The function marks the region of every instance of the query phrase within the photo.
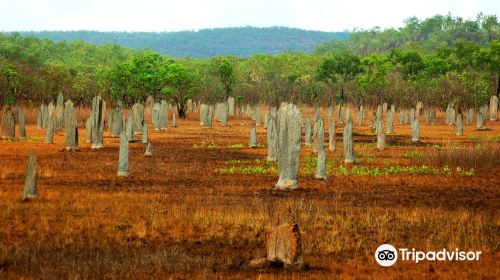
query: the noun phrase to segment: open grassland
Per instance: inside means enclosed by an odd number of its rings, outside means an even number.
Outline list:
[[[337,147],[335,152],[327,151],[329,178],[324,181],[314,180],[315,160],[311,147],[303,148],[299,177],[300,191],[276,192],[271,190],[277,180],[276,164],[266,162],[266,136],[264,127],[257,127],[259,148],[248,148],[251,120],[244,118],[231,119],[227,128],[214,123],[214,129],[202,129],[193,113],[185,120],[178,120],[178,127],[161,133],[149,128],[154,157],[145,159],[143,143],[131,143],[131,177],[117,178],[118,140],[105,132],[104,149],[92,150],[84,143],[85,129],[80,127],[80,152],[64,152],[64,131],[56,133],[53,145],[43,144],[44,131],[33,125],[33,114],[28,113],[28,140],[0,141],[0,278],[85,278],[89,279],[108,278],[226,279],[230,278],[281,279],[380,278],[388,279],[443,278],[495,279],[499,275],[500,187],[500,122],[486,122],[489,131],[476,131],[474,126],[465,126],[464,136],[455,136],[454,127],[443,125],[441,118],[436,126],[421,125],[422,144],[412,145],[410,126],[395,124],[395,134],[387,136],[388,148],[382,152],[375,149],[375,139],[367,125],[355,128],[355,147],[358,165],[343,166],[341,126],[337,128]],[[279,209],[289,209],[294,222],[299,224],[303,239],[304,258],[309,267],[303,271],[253,270],[246,265],[249,260],[265,255],[264,232]],[[483,251],[478,262],[399,262],[389,269],[378,266],[373,256],[376,248],[383,243],[426,251],[458,248],[465,251]],[[38,200],[21,203],[26,159],[32,149],[38,158]],[[89,112],[79,111],[79,119],[83,119]]]

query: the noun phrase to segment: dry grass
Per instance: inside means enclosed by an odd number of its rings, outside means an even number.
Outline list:
[[[500,165],[500,143],[492,142],[486,142],[479,144],[470,144],[465,146],[448,143],[441,148],[435,149],[427,153],[422,157],[416,157],[412,160],[418,165],[424,164],[432,166],[444,166],[472,168],[478,169],[479,168],[492,168]]]
[[[477,176],[465,177],[451,175],[337,176],[324,181],[314,180],[314,174],[298,176],[302,190],[288,193],[270,191],[278,178],[273,174],[219,174],[215,171],[232,159],[252,161],[265,159],[266,148],[229,148],[236,143],[246,143],[251,122],[246,119],[232,119],[228,128],[201,129],[197,119],[178,120],[179,127],[160,134],[150,129],[153,143],[153,158],[143,158],[144,147],[140,144],[131,144],[131,178],[116,178],[118,140],[105,135],[105,149],[93,152],[84,143],[79,153],[62,153],[63,133],[57,133],[54,145],[43,145],[44,130],[37,130],[31,122],[27,131],[33,141],[0,142],[0,279],[32,278],[101,279],[329,279],[383,278],[396,279],[446,278],[495,279],[500,273],[498,265],[500,220],[498,213],[500,190],[499,161],[477,167]],[[299,224],[303,238],[304,257],[310,268],[304,271],[251,270],[245,265],[250,259],[265,256],[263,232],[283,209],[289,209],[289,219]],[[401,262],[390,268],[380,268],[373,259],[374,250],[383,243],[423,250],[458,249],[483,251],[481,262],[423,262],[418,264]],[[356,127],[357,152],[372,160],[367,166],[384,166],[384,160],[410,167],[416,158],[402,156],[409,151],[427,155],[439,151],[425,145],[410,147],[410,126],[396,126],[396,135],[387,136],[395,145],[379,152],[371,145],[364,145],[374,138],[367,126]],[[39,199],[28,203],[20,202],[26,158],[31,148],[37,152],[39,176]],[[430,144],[440,143],[443,131],[453,137],[453,128],[422,126],[422,139]],[[489,137],[499,132],[500,124],[491,125],[485,135]],[[214,148],[194,148],[194,143],[216,143]],[[265,129],[258,127],[259,142],[265,143]],[[463,138],[454,138],[453,142],[468,147]],[[308,148],[303,151],[303,157],[311,152]],[[85,130],[80,129],[80,135],[84,140]],[[329,160],[336,155],[328,151]],[[466,134],[474,129],[466,126]]]
[[[314,279],[335,263],[341,264],[354,260],[360,261],[359,266],[369,265],[376,273],[378,269],[372,258],[373,250],[382,242],[428,250],[433,250],[461,248],[480,250],[487,256],[498,252],[498,218],[488,211],[472,211],[465,209],[450,210],[441,208],[407,207],[352,206],[350,198],[341,196],[331,199],[297,197],[281,198],[258,195],[244,199],[225,198],[217,194],[208,196],[186,195],[181,201],[168,195],[114,192],[105,193],[76,190],[50,190],[38,201],[30,203],[11,202],[4,205],[0,217],[7,225],[1,229],[0,271],[33,277],[43,275],[49,278],[99,278],[107,275],[114,278],[136,278],[132,272],[143,277],[163,277],[170,274],[192,277],[208,269],[213,273],[237,277],[253,273],[243,265],[251,259],[264,255],[263,232],[269,224],[275,211],[282,208],[291,209],[291,218],[300,225],[304,240],[304,254],[312,269],[305,274]],[[1,201],[11,200],[15,194],[3,192]],[[436,267],[446,268],[448,264],[440,264]]]

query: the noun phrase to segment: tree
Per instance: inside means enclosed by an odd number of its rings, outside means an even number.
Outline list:
[[[419,82],[423,92],[422,101],[428,106],[439,106],[446,107],[448,102],[450,101],[452,97],[446,90],[449,86],[448,80],[451,76],[446,75],[453,70],[453,66],[447,55],[444,55],[449,52],[442,49],[442,53],[433,54],[423,58],[423,64],[424,66],[419,76]]]
[[[13,69],[14,68],[10,65],[0,65],[0,74],[5,78],[6,82],[6,91],[7,91],[3,98],[2,102],[8,105],[12,105],[16,103],[17,95],[20,91],[19,86],[19,75],[17,71]]]
[[[225,92],[225,96],[224,101],[227,101],[228,97],[232,94],[236,81],[235,68],[233,62],[227,57],[221,57],[220,56],[212,58],[212,62],[215,68],[216,73],[222,84]]]
[[[358,83],[359,87],[368,95],[361,99],[371,99],[372,103],[371,105],[375,107],[388,97],[383,95],[385,94],[388,83],[387,77],[390,66],[390,63],[385,59],[386,58],[376,54],[373,54],[362,59],[362,64],[364,68],[363,72],[358,79]]]
[[[151,52],[146,52],[134,56],[131,60],[118,63],[110,69],[99,71],[98,76],[100,80],[100,84],[103,88],[105,92],[109,94],[114,99],[121,99],[126,104],[130,105],[137,102],[145,101],[148,96],[160,96],[163,85],[161,79],[161,67],[166,59],[158,54]]]
[[[498,35],[500,27],[500,25],[497,18],[497,15],[483,15],[481,12],[477,17],[480,23],[482,31],[484,32],[486,36],[488,41],[491,42],[494,40],[495,35],[499,36]]]
[[[418,77],[419,73],[423,70],[424,66],[423,60],[420,54],[416,51],[402,51],[396,50],[391,52],[390,57],[391,60],[401,73],[405,79],[414,80]]]
[[[495,41],[487,48],[482,48],[474,54],[477,67],[486,72],[490,75],[494,87],[496,87],[495,93],[498,98],[500,98],[500,41]]]
[[[161,67],[162,63],[164,62],[164,58],[155,52],[148,52],[135,56],[129,69],[131,76],[131,83],[133,87],[133,92],[134,96],[137,101],[145,101],[148,95],[153,95],[158,94],[160,90],[160,83],[158,75],[158,72]]]
[[[179,117],[184,118],[186,109],[187,100],[192,98],[195,91],[193,74],[189,72],[185,66],[173,60],[165,60],[159,69],[157,75],[161,85],[161,92],[165,95],[176,105]]]
[[[363,72],[361,61],[358,56],[354,55],[350,53],[345,53],[341,54],[338,54],[328,58],[324,59],[322,63],[318,69],[318,78],[326,83],[332,88],[336,83],[340,89],[340,99],[341,105],[344,100],[345,88],[347,83],[351,81],[359,74]],[[330,104],[335,103],[335,97],[331,96],[330,100]]]

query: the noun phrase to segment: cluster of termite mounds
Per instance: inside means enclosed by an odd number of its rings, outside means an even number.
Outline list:
[[[278,107],[271,107],[265,113],[264,122],[261,118],[262,114],[260,106],[237,106],[233,97],[229,97],[225,102],[210,104],[188,101],[188,108],[193,112],[199,107],[200,124],[205,128],[211,128],[214,120],[218,120],[223,127],[227,127],[229,118],[237,114],[250,116],[256,123],[250,127],[250,147],[258,147],[256,127],[263,125],[267,135],[267,160],[278,163],[279,177],[274,190],[291,190],[300,188],[297,179],[301,147],[302,131],[305,130],[305,146],[312,146],[314,152],[317,156],[317,168],[315,178],[326,179],[326,154],[323,143],[324,139],[325,123],[321,115],[319,106],[314,107],[314,115],[312,119],[306,115],[304,119],[299,107],[294,104],[284,102]],[[90,116],[86,121],[86,143],[91,144],[91,149],[99,149],[104,146],[103,139],[104,129],[106,125],[112,137],[119,137],[120,141],[118,169],[117,176],[130,176],[129,151],[129,143],[138,142],[145,144],[145,157],[152,157],[152,152],[145,115],[149,116],[155,131],[166,131],[169,125],[168,112],[173,106],[163,100],[156,102],[149,96],[145,103],[137,103],[132,106],[126,117],[124,105],[118,101],[110,112],[106,115],[106,103],[99,95],[93,98]],[[77,118],[72,100],[64,101],[63,95],[59,94],[56,103],[43,104],[38,108],[37,129],[46,128],[45,144],[53,144],[53,134],[64,128],[65,134],[65,150],[70,151],[78,150],[79,138]],[[333,106],[328,106],[328,151],[334,151],[336,144],[336,123],[345,124],[342,137],[345,163],[350,165],[356,161],[353,138],[354,126],[353,110],[339,104],[335,112]],[[395,106],[382,103],[373,111],[370,127],[376,138],[376,148],[383,151],[386,147],[386,135],[394,133]],[[399,110],[399,124],[411,124],[411,143],[421,142],[419,117],[425,114],[425,125],[436,125],[436,109],[432,108],[424,109],[423,102],[418,102],[414,108]],[[16,138],[16,125],[17,123],[19,138],[26,138],[24,113],[19,106],[6,106],[2,111],[2,138]],[[473,108],[463,112],[452,103],[447,106],[444,123],[455,126],[456,135],[463,135],[464,125],[472,125],[474,114]],[[489,105],[481,106],[476,115],[476,130],[486,130],[485,122],[489,108],[491,121],[496,121],[498,109],[498,98],[492,95]],[[364,107],[360,106],[357,111],[357,125],[362,125],[365,117]],[[173,113],[171,127],[177,127],[176,113]],[[142,139],[137,139],[135,135],[142,135]]]
[[[319,180],[327,180],[325,141],[325,123],[321,115],[320,107],[314,107],[314,117],[304,116],[297,105],[284,102],[278,107],[269,107],[262,122],[260,106],[236,106],[234,98],[230,97],[227,101],[213,105],[189,101],[188,106],[193,113],[199,107],[200,126],[209,129],[213,127],[213,120],[219,121],[222,127],[228,127],[228,119],[237,114],[250,116],[255,122],[250,128],[249,147],[258,147],[256,127],[263,125],[266,130],[267,150],[267,161],[277,162],[279,174],[278,180],[273,189],[279,191],[290,191],[300,189],[298,176],[303,130],[305,146],[312,146],[312,151],[317,157],[317,161],[315,178]],[[117,102],[112,110],[106,115],[106,103],[99,95],[92,99],[92,109],[89,117],[86,121],[86,143],[90,143],[92,149],[104,148],[104,130],[106,125],[112,137],[119,137],[117,177],[130,177],[130,143],[140,142],[145,145],[144,157],[152,157],[151,143],[145,115],[149,115],[154,131],[168,131],[168,112],[172,106],[165,101],[156,102],[150,97],[145,104],[137,103],[131,107],[127,115],[121,102]],[[291,219],[289,214],[278,211],[265,235],[266,256],[252,260],[247,265],[252,268],[275,268],[302,269],[307,267],[304,263],[302,249],[302,239],[299,226]],[[56,104],[42,105],[38,108],[37,129],[46,128],[45,144],[53,144],[53,134],[64,128],[65,134],[65,151],[78,151],[79,137],[77,116],[71,99],[64,102],[63,94],[59,94]],[[365,118],[365,112],[363,106],[358,107],[356,118],[354,116],[355,110],[339,105],[335,115],[333,106],[328,106],[328,150],[334,153],[336,145],[336,124],[344,124],[342,139],[344,164],[354,164],[356,160],[353,136],[356,120],[358,125],[362,125]],[[382,103],[373,111],[370,126],[372,132],[376,137],[376,149],[385,150],[387,136],[394,133],[395,106]],[[436,125],[436,108],[424,109],[424,104],[418,102],[414,108],[399,110],[399,125],[411,124],[411,143],[421,143],[419,117],[425,115],[425,125]],[[2,112],[2,139],[15,138],[17,123],[19,138],[26,138],[24,113],[19,106],[6,106]],[[463,135],[464,125],[472,125],[474,110],[470,109],[463,112],[450,103],[445,113],[445,124],[455,126],[456,136]],[[36,155],[31,151],[28,158],[22,201],[28,201],[37,198]],[[497,121],[498,98],[494,95],[490,100],[490,104],[482,106],[476,114],[476,130],[486,130],[485,122],[489,108],[491,121]],[[177,127],[176,112],[172,116],[171,127]]]

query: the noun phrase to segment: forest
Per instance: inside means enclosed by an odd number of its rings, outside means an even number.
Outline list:
[[[422,101],[427,105],[445,108],[450,102],[459,107],[478,107],[486,103],[489,96],[500,93],[500,26],[496,15],[480,15],[473,21],[451,16],[436,16],[426,19],[408,18],[402,28],[381,30],[377,28],[352,32],[347,40],[334,40],[328,43],[318,45],[312,52],[290,51],[277,54],[256,53],[248,57],[230,56],[214,56],[207,58],[184,57],[176,58],[150,50],[135,50],[112,44],[97,45],[78,40],[70,42],[58,42],[17,33],[0,35],[0,88],[2,104],[51,102],[61,92],[79,106],[88,105],[93,96],[99,95],[108,100],[120,100],[128,105],[145,100],[149,95],[183,105],[189,99],[215,103],[233,95],[241,104],[255,104],[263,102],[276,105],[283,101],[291,101],[304,104],[331,104],[348,102],[356,105],[363,104],[370,106],[385,102],[403,107]]]
[[[22,32],[22,36],[33,36],[58,42],[64,41],[69,42],[80,40],[91,43],[101,45],[110,43],[133,49],[150,49],[163,54],[167,54],[173,57],[208,57],[220,55],[249,56],[256,53],[276,54],[287,51],[300,51],[311,52],[319,43],[325,43],[333,39],[344,40],[348,38],[348,32],[327,32],[303,30],[295,28],[277,27],[260,28],[256,27],[234,27],[232,28],[225,28],[203,29],[195,31],[163,32],[109,32],[87,31],[56,31]]]

